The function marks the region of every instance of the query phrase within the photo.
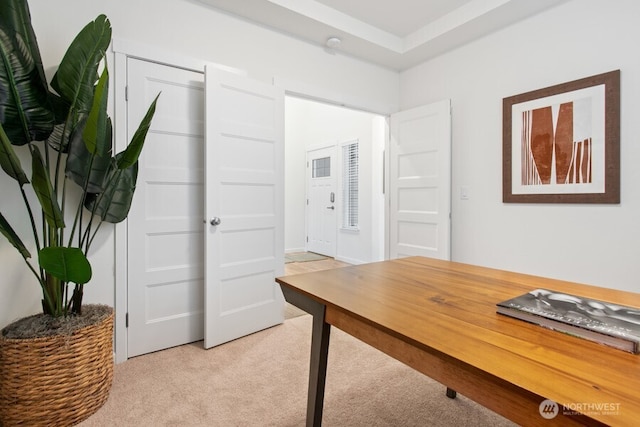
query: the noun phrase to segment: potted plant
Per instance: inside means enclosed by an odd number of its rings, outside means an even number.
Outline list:
[[[107,110],[109,76],[106,61],[106,52],[111,40],[111,24],[104,15],[100,15],[81,30],[68,49],[50,83],[55,93],[49,89],[31,20],[27,0],[1,0],[0,8],[0,166],[9,178],[15,181],[26,210],[25,216],[31,225],[31,242],[23,240],[0,210],[0,231],[19,252],[42,291],[42,313],[16,322],[4,328],[0,334],[0,425],[24,424],[67,425],[76,423],[94,413],[106,400],[111,383],[113,366],[112,353],[113,315],[111,307],[83,306],[83,286],[91,280],[91,266],[87,257],[96,234],[104,222],[116,223],[126,219],[135,189],[139,158],[155,109],[157,96],[125,150],[113,155],[112,126]],[[42,323],[37,334],[15,332],[17,324],[30,325],[34,322]],[[31,174],[30,180],[20,159],[30,156]]]

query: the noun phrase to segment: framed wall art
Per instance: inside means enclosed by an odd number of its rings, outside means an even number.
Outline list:
[[[509,97],[503,99],[503,203],[620,203],[620,118],[620,69],[609,72]]]

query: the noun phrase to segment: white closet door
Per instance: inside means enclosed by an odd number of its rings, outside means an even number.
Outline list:
[[[450,100],[446,100],[391,115],[389,157],[389,259],[417,255],[450,260],[451,163],[451,131]]]
[[[156,111],[139,163],[139,172],[136,192],[128,219],[128,309],[127,356],[130,357],[203,339],[204,329],[204,259],[202,253],[204,238],[203,212],[204,204],[204,74],[136,59],[127,59],[128,106],[128,131],[130,139],[155,96],[161,92]]]
[[[283,322],[284,318],[284,299],[274,277],[284,274],[284,92],[279,88],[215,69],[206,68],[206,134],[205,157],[206,161],[205,230],[205,347],[208,348]]]

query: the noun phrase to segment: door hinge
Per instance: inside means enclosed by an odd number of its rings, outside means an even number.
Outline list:
[[[125,101],[128,101],[128,86],[125,86]]]
[[[307,199],[306,202],[307,205],[309,205],[309,199]]]
[[[309,238],[308,240],[308,236],[306,236],[306,241],[308,244]]]
[[[129,326],[129,315],[128,311],[125,315],[125,327],[128,328]]]

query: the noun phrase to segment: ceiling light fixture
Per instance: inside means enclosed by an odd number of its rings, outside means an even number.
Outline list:
[[[341,43],[341,39],[337,37],[331,37],[327,39],[326,44],[327,47],[333,49],[339,47]]]

